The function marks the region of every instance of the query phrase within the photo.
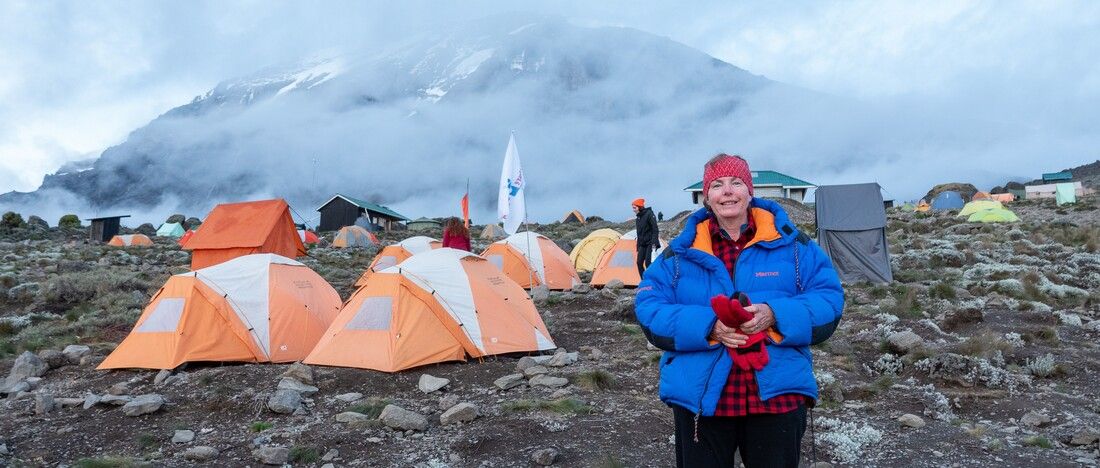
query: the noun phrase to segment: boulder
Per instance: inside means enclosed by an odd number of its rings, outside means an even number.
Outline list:
[[[539,363],[534,357],[528,356],[524,356],[517,361],[516,368],[517,372],[524,372],[527,368],[539,365]]]
[[[592,287],[587,283],[579,283],[572,287],[571,291],[576,294],[587,294],[592,291]]]
[[[92,408],[101,401],[101,397],[95,394],[88,394],[84,399],[83,403],[82,408],[86,410]]]
[[[915,428],[920,428],[926,425],[925,421],[920,417],[916,415],[907,413],[903,415],[897,419],[899,423],[906,427]]]
[[[45,362],[46,362],[50,369],[54,369],[69,364],[67,359],[62,352],[54,349],[45,349],[38,352],[38,357]]]
[[[273,412],[281,414],[291,414],[301,406],[302,402],[301,394],[297,391],[285,389],[279,389],[267,400],[267,407]]]
[[[302,383],[310,385],[314,385],[314,377],[312,368],[299,362],[297,362],[290,365],[286,371],[280,376],[292,378]]]
[[[54,410],[56,405],[55,401],[52,395],[44,392],[35,393],[35,415],[44,415]]]
[[[196,446],[188,449],[183,452],[183,457],[188,460],[202,462],[214,460],[219,455],[219,451],[216,448],[208,446]]]
[[[570,353],[560,350],[553,356],[552,356],[546,364],[551,367],[562,367],[576,363],[579,358],[579,356],[577,352]]]
[[[618,317],[630,317],[634,316],[635,304],[635,299],[633,295],[624,295],[616,298],[612,310],[613,314]]]
[[[349,403],[357,401],[363,398],[363,394],[356,392],[349,392],[351,393],[346,393],[338,395],[335,398],[338,400]]]
[[[605,289],[614,290],[622,289],[626,286],[622,280],[616,278],[607,282],[604,287]]]
[[[909,330],[898,332],[890,334],[887,338],[887,346],[892,351],[901,354],[906,354],[923,345],[923,339],[917,334]]]
[[[181,214],[173,214],[166,219],[165,223],[176,223],[183,224],[186,220],[185,215]]]
[[[108,404],[117,406],[121,406],[126,404],[132,401],[132,397],[125,395],[118,395],[106,394],[99,398],[100,403]]]
[[[427,374],[421,374],[418,384],[419,390],[426,394],[434,392],[441,389],[449,384],[449,379],[437,377]]]
[[[28,218],[27,223],[28,227],[35,229],[49,229],[49,226],[47,222],[41,218],[35,215],[32,215]]]
[[[295,379],[290,377],[283,377],[280,381],[277,387],[280,390],[291,390],[307,396],[317,393],[320,390],[316,387],[302,383]]]
[[[531,461],[536,464],[542,466],[549,466],[555,463],[559,456],[559,451],[555,448],[550,447],[538,450],[532,453],[531,457]]]
[[[494,380],[494,385],[503,390],[507,390],[521,385],[525,383],[525,379],[523,374],[510,374]]]
[[[150,223],[143,223],[133,230],[135,231],[133,232],[143,234],[150,237],[154,237],[156,234],[156,228]]]
[[[8,382],[15,383],[23,380],[29,377],[40,377],[48,371],[49,365],[35,354],[25,350],[15,361],[11,369],[7,378]]]
[[[563,387],[569,384],[568,378],[556,377],[544,374],[542,375],[537,375],[529,380],[529,384],[533,386],[543,386],[551,388],[558,388]]]
[[[130,390],[128,382],[120,382],[115,384],[108,388],[108,394],[115,395],[126,395],[130,394]]]
[[[195,433],[190,430],[176,430],[173,435],[171,441],[174,443],[189,443],[193,441],[195,437]]]
[[[284,447],[274,447],[266,446],[254,450],[253,455],[257,461],[267,465],[283,465],[287,463],[289,456],[289,449]]]
[[[398,406],[390,404],[385,407],[378,418],[388,427],[400,430],[410,430],[423,431],[427,429],[428,421],[424,416],[412,411],[407,410]]]
[[[471,421],[477,418],[478,414],[478,410],[476,406],[470,403],[460,403],[445,411],[440,417],[441,424],[445,426],[448,425]]]
[[[158,386],[162,385],[165,381],[167,379],[172,375],[172,371],[167,369],[163,369],[155,376],[153,381],[154,385]]]
[[[184,224],[185,229],[194,230],[202,224],[201,220],[195,217],[189,217]]]
[[[155,394],[144,394],[136,397],[122,407],[122,412],[128,416],[138,416],[153,413],[157,411],[164,405],[165,401],[161,395]]]
[[[1100,440],[1100,432],[1090,427],[1079,429],[1071,438],[1070,445],[1081,446],[1091,445]]]
[[[445,411],[457,405],[460,401],[458,396],[453,394],[444,394],[440,399],[438,405],[440,410],[444,410]]]
[[[1051,417],[1043,413],[1034,410],[1028,412],[1020,419],[1019,423],[1024,426],[1039,427],[1048,424],[1052,421]]]
[[[62,353],[71,364],[79,364],[84,356],[91,354],[91,347],[84,345],[67,345],[62,351]]]
[[[549,369],[547,367],[539,365],[535,365],[524,370],[524,374],[527,378],[531,378],[535,376],[549,373]]]

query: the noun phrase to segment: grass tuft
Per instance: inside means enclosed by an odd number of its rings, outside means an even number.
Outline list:
[[[595,370],[579,373],[574,376],[574,380],[576,384],[584,388],[595,391],[600,391],[613,389],[616,385],[616,379],[612,374],[604,370]]]
[[[258,421],[250,424],[249,428],[252,432],[259,433],[272,428],[274,424],[268,422]]]
[[[388,399],[370,398],[365,402],[356,404],[348,408],[348,411],[360,413],[372,418],[378,418],[385,407],[393,402]]]

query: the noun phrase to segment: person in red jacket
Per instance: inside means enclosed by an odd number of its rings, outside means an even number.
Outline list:
[[[461,219],[452,217],[445,222],[443,230],[442,247],[447,248],[452,248],[467,251],[471,251],[471,246],[469,232]]]

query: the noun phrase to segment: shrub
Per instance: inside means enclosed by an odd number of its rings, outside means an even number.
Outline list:
[[[88,458],[84,458],[77,461],[75,466],[79,468],[127,468],[141,466],[138,462],[131,458],[106,456],[108,457]]]
[[[956,294],[954,286],[953,286],[945,280],[942,280],[934,285],[929,289],[929,296],[933,298],[947,299],[950,300],[956,299]]]
[[[82,227],[81,222],[78,216],[74,214],[67,214],[62,216],[59,220],[58,225],[59,228],[72,229],[77,229]]]
[[[1026,362],[1025,367],[1031,375],[1042,378],[1050,377],[1056,373],[1058,369],[1053,355],[1048,353],[1033,360],[1029,359]]]
[[[388,399],[370,398],[365,402],[354,405],[348,408],[348,411],[363,414],[371,418],[378,418],[385,407],[392,402]]]
[[[321,457],[320,451],[314,447],[294,446],[289,453],[288,460],[293,463],[309,464],[313,464],[319,461]]]
[[[1049,439],[1044,436],[1039,435],[1036,435],[1025,438],[1023,441],[1024,445],[1029,446],[1038,447],[1042,448],[1047,449],[1053,448],[1053,443]]]
[[[262,432],[275,426],[272,423],[260,421],[252,423],[249,427],[250,430],[257,433]]]
[[[602,370],[596,370],[579,373],[575,377],[575,382],[580,386],[595,391],[608,390],[614,388],[616,384],[616,380],[613,375],[606,371]]]
[[[10,229],[22,227],[26,224],[20,214],[10,211],[4,213],[0,219],[0,227],[8,228]]]

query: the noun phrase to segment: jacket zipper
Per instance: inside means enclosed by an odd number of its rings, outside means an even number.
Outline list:
[[[704,399],[712,377],[714,369],[721,358],[723,352],[727,351],[722,347],[720,349],[710,367],[707,379],[705,380],[703,392],[700,396],[698,404],[698,410],[694,418],[693,438],[695,443],[699,443],[698,434],[698,425],[699,419],[703,410],[702,403]],[[735,281],[733,275],[731,275],[731,284],[735,286]],[[735,271],[736,269],[736,260],[735,262]],[[736,286],[732,289],[736,290]],[[737,259],[740,260],[740,255]]]

